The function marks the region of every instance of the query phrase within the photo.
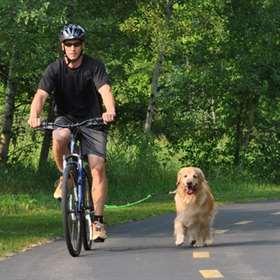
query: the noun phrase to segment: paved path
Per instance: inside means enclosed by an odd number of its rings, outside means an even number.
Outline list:
[[[216,232],[215,243],[209,247],[196,249],[191,248],[187,245],[180,248],[175,248],[172,234],[174,214],[150,218],[144,221],[127,223],[109,228],[110,237],[106,243],[95,246],[94,250],[87,252],[83,252],[79,258],[72,258],[66,250],[64,241],[60,240],[28,251],[0,262],[0,280],[70,280],[74,279],[85,280],[157,280],[194,280],[223,278],[229,280],[280,280],[280,202],[259,203],[230,205],[219,208],[214,225]]]

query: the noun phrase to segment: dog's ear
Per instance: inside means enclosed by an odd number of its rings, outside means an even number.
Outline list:
[[[176,187],[180,184],[181,178],[182,175],[181,170],[177,173],[177,178]]]
[[[205,176],[203,172],[200,168],[196,168],[196,171],[199,176],[199,177],[201,180],[202,181],[206,181],[206,180]]]

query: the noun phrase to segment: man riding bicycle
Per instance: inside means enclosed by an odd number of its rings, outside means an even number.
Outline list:
[[[68,124],[82,121],[88,119],[98,117],[102,117],[105,123],[113,122],[116,115],[114,98],[112,92],[108,76],[106,72],[104,64],[100,61],[92,58],[84,53],[85,41],[85,31],[80,25],[70,24],[64,26],[60,34],[60,42],[64,57],[58,59],[54,62],[48,65],[39,83],[39,85],[32,102],[28,123],[33,128],[40,126],[41,122],[40,116],[48,96],[51,94],[54,100],[56,117],[55,122],[59,124]],[[83,154],[88,156],[88,162],[93,178],[92,196],[94,204],[94,216],[92,225],[93,233],[92,239],[96,242],[103,242],[107,237],[106,231],[104,227],[103,216],[104,207],[107,196],[107,179],[105,171],[107,131],[104,129],[83,128],[81,138],[83,150]],[[55,162],[59,171],[63,172],[63,156],[69,152],[68,149],[70,130],[66,128],[58,128],[53,131],[53,154]],[[55,199],[60,199],[62,194],[62,175],[58,181],[54,194]],[[105,108],[105,112],[103,112],[103,104]]]

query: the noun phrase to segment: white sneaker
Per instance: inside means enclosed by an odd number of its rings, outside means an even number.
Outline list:
[[[61,177],[55,182],[55,190],[53,196],[55,199],[60,200],[62,199],[62,188],[63,176],[59,176]],[[68,187],[70,187],[70,188],[74,186],[74,182],[72,177],[71,176],[68,180]]]
[[[55,199],[60,200],[62,197],[62,186],[63,176],[59,176],[61,177],[55,182],[55,190],[53,196]]]
[[[107,237],[107,235],[104,224],[101,223],[97,221],[94,221],[92,224],[92,236],[91,240],[93,240],[95,242],[104,242]]]

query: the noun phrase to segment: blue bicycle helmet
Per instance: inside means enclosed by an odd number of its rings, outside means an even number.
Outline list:
[[[85,39],[85,31],[80,25],[72,24],[67,24],[69,25],[65,25],[60,34],[60,42],[64,42],[69,40],[73,40],[78,39],[76,40],[84,41]]]

